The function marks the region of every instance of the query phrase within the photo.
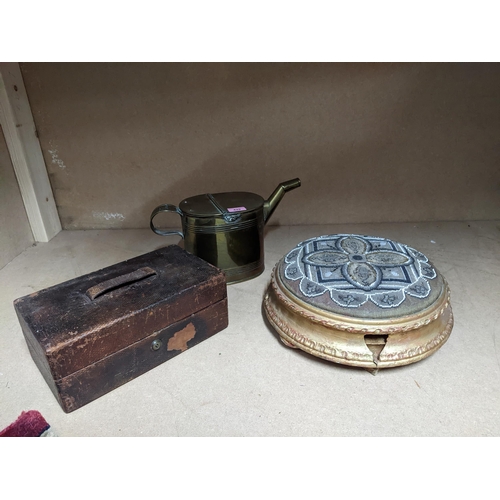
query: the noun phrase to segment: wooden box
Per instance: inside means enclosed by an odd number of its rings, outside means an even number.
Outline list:
[[[15,300],[14,305],[30,352],[36,364],[65,412],[69,413],[92,401],[177,355],[227,327],[228,321],[226,280],[222,271],[177,246],[173,245],[120,263]]]

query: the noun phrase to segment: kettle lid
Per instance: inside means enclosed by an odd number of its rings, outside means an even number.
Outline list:
[[[256,194],[247,192],[228,192],[224,193],[208,194],[197,195],[183,200],[179,205],[180,210],[188,216],[201,217],[211,217],[225,215],[235,215],[256,210],[262,207],[264,203],[264,199],[260,196]]]

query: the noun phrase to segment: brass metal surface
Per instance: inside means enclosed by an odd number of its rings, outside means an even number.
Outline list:
[[[150,220],[150,228],[159,235],[168,235],[177,234],[183,237],[185,250],[203,259],[224,271],[228,284],[245,281],[261,274],[264,270],[264,226],[269,219],[286,192],[300,186],[300,179],[294,179],[280,184],[266,201],[258,194],[243,192],[234,192],[198,195],[183,200],[178,206],[167,204],[161,205],[152,212]],[[154,225],[153,220],[159,212],[175,212],[181,216],[182,231],[173,230],[167,231],[160,229]]]

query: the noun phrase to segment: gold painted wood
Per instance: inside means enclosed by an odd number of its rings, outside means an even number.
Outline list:
[[[410,364],[421,360],[431,355],[443,345],[449,337],[453,326],[453,316],[450,301],[450,289],[443,277],[443,289],[434,303],[415,314],[387,319],[367,319],[337,314],[316,307],[290,292],[285,286],[280,277],[278,264],[273,270],[270,283],[264,298],[264,310],[268,320],[277,332],[285,345],[300,349],[314,356],[341,364],[365,368],[371,371]]]

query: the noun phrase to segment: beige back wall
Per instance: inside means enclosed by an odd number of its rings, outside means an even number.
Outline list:
[[[0,269],[3,267],[33,243],[33,237],[22,199],[2,128],[0,125]]]
[[[207,192],[252,191],[267,197],[279,182],[300,176],[303,186],[287,195],[271,219],[271,224],[305,224],[410,221],[500,219],[500,64],[352,64],[136,63],[23,63],[21,67],[60,215],[64,229],[148,227],[150,212],[161,203],[177,204],[186,197]],[[169,226],[180,224],[173,214],[164,221]]]

